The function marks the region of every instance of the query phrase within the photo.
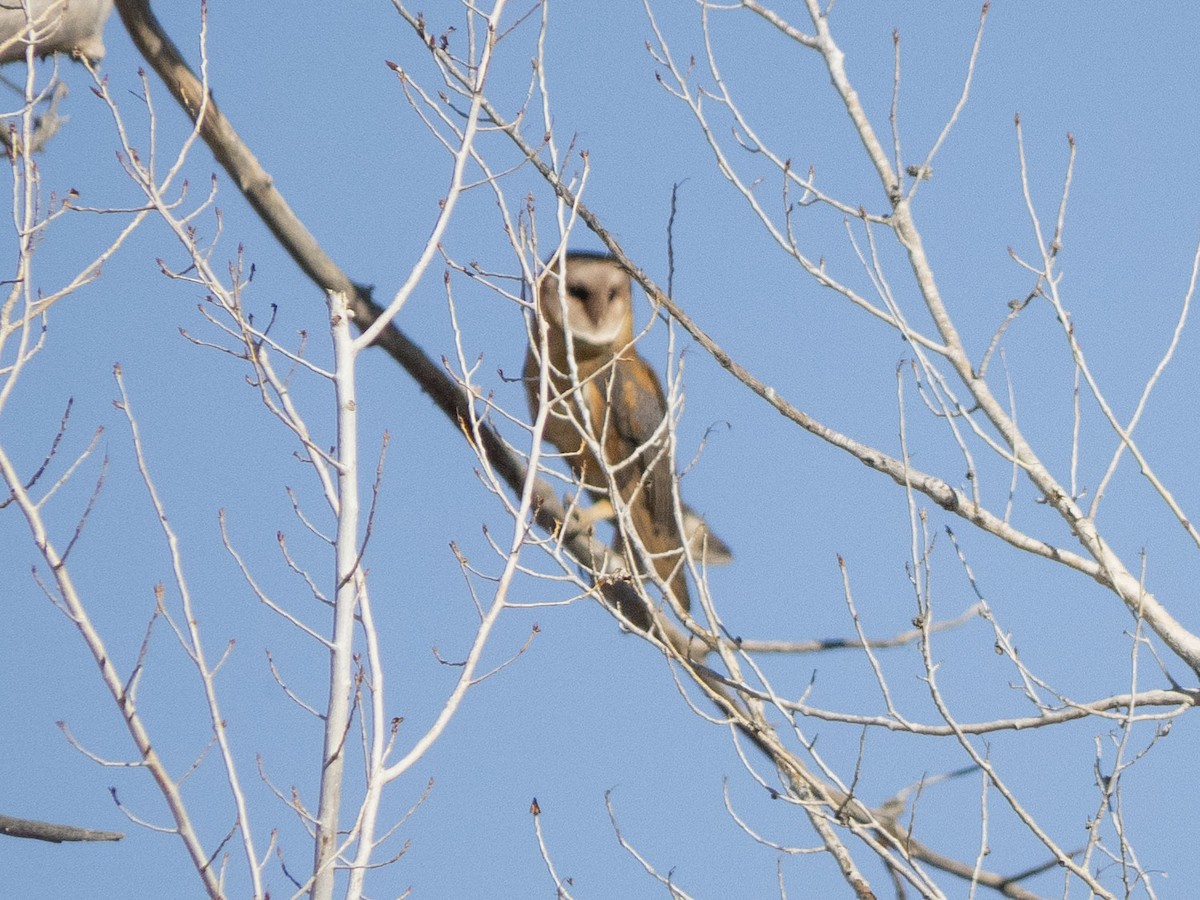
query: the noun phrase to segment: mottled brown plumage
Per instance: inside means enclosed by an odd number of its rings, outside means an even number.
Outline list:
[[[653,562],[654,568],[684,610],[690,608],[681,537],[675,512],[676,483],[667,442],[667,403],[656,373],[633,347],[632,281],[612,257],[572,252],[565,257],[565,328],[557,260],[549,265],[537,288],[538,311],[547,324],[550,409],[543,436],[564,455],[578,480],[597,501],[609,498],[608,481],[579,424],[581,402],[595,440],[602,447],[604,461],[629,511],[634,530]],[[531,412],[536,417],[539,405],[539,354],[535,343],[526,357],[525,376]],[[622,609],[635,625],[646,630],[650,623],[645,611]],[[577,382],[572,379],[565,330],[571,333]]]

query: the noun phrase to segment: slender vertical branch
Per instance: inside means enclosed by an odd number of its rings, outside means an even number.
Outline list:
[[[336,583],[328,691],[322,758],[322,768],[314,858],[314,875],[310,895],[315,900],[328,900],[333,893],[338,846],[338,826],[346,747],[352,711],[355,615],[361,574],[358,543],[360,528],[358,468],[358,422],[356,388],[356,355],[347,296],[338,292],[329,293],[330,326],[335,359],[334,378],[337,430],[337,531],[335,545],[335,573]]]

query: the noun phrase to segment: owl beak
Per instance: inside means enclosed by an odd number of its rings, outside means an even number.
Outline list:
[[[608,305],[603,297],[593,291],[586,300],[584,308],[589,319],[594,326],[599,326],[603,321],[606,315]]]

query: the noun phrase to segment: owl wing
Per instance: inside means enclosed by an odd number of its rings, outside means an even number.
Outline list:
[[[642,503],[651,514],[657,530],[676,531],[674,527],[666,527],[667,522],[674,523],[673,496],[673,471],[666,445],[667,439],[665,432],[657,435],[668,412],[664,393],[654,369],[639,356],[635,354],[617,359],[611,375],[609,406],[609,422],[617,440],[608,455],[611,463],[616,463],[628,458],[642,447],[639,463],[628,467],[630,477],[623,493],[631,495],[640,480]]]
[[[616,359],[609,375],[608,431],[605,442],[605,454],[611,465],[634,458],[617,472],[617,481],[624,499],[628,502],[633,525],[642,543],[653,558],[653,566],[685,610],[691,606],[682,559],[683,541],[675,515],[675,480],[665,430],[660,431],[668,410],[663,390],[654,370],[635,352],[630,351]]]

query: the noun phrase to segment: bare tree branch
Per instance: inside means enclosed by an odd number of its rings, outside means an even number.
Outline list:
[[[12,837],[32,839],[55,843],[82,841],[86,842],[105,841],[118,841],[124,838],[124,833],[88,829],[79,827],[0,815],[0,833]]]

